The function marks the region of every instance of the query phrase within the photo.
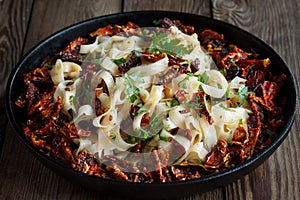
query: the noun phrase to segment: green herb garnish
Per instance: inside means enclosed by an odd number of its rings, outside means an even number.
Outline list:
[[[126,63],[126,59],[125,58],[121,58],[119,59],[112,59],[113,62],[118,66],[119,66],[124,63]]]
[[[200,83],[201,82],[205,84],[207,84],[209,79],[209,77],[206,72],[206,71],[201,75],[200,75],[198,79]]]
[[[151,124],[144,129],[142,128],[138,130],[136,130],[140,135],[140,140],[146,140],[158,134],[163,128],[163,120],[165,117],[165,115],[161,114],[159,114],[150,119],[151,120]]]
[[[153,20],[152,23],[156,25],[160,25],[160,21],[162,20],[159,19],[157,20]]]
[[[179,101],[177,99],[173,98],[172,97],[171,103],[171,107],[174,107],[180,105]]]
[[[187,108],[195,109],[196,110],[200,110],[202,107],[203,105],[204,107],[205,103],[204,101],[200,101],[200,103],[197,99],[197,101],[185,101],[184,106]]]
[[[247,99],[249,91],[248,93],[248,87],[244,85],[241,85],[239,88],[237,93],[241,100],[240,106],[241,105],[244,103],[245,99]]]
[[[140,95],[140,92],[138,88],[134,85],[132,81],[132,77],[130,75],[126,74],[123,75],[123,76],[125,79],[125,93],[127,97],[130,101],[131,103],[135,103],[133,102],[138,99]]]
[[[47,65],[49,64],[45,65],[46,69],[51,70],[52,70],[53,66],[54,65]]]
[[[229,60],[229,61],[233,66],[238,67],[238,66],[235,62],[234,60]]]
[[[269,129],[266,129],[266,133],[270,136],[274,135],[275,132]]]
[[[224,109],[228,111],[232,111],[222,103],[220,103],[219,106]]]
[[[242,125],[243,124],[243,120],[241,118],[239,121],[239,125]]]
[[[168,139],[165,137],[160,135],[159,138],[161,140],[165,142],[168,142]]]
[[[219,71],[225,76],[227,75],[227,70],[228,69],[224,68]]]
[[[229,97],[230,91],[228,88],[225,93],[225,97]]]
[[[180,103],[176,98],[172,98],[172,100],[171,101],[167,101],[166,104],[167,107],[174,107],[180,105]]]
[[[115,140],[117,136],[115,135],[117,134],[111,134],[110,137],[112,140]]]
[[[174,55],[180,57],[190,52],[192,50],[182,45],[184,44],[180,44],[180,40],[178,39],[170,39],[170,37],[165,33],[156,34],[154,31],[152,37],[152,42],[149,48],[149,52],[152,53],[159,51],[159,52],[168,54],[169,55]]]

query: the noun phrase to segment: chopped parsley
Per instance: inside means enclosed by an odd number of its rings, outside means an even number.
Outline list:
[[[222,85],[219,83],[217,83],[217,85],[218,89],[222,89]]]
[[[198,77],[198,81],[202,83],[207,84],[209,79],[209,77],[206,72],[206,70],[203,74]],[[202,91],[203,91],[203,88],[201,84],[199,86],[199,90]]]
[[[209,79],[209,77],[206,72],[206,71],[201,75],[200,75],[198,79],[200,83],[201,82],[205,84],[207,84]]]
[[[52,70],[53,66],[54,65],[52,65],[47,64],[45,65],[46,69],[51,70]]]
[[[116,140],[116,136],[117,137],[115,133],[113,134],[111,134],[110,137],[112,140]]]
[[[157,115],[152,118],[151,119],[151,123],[144,129],[142,128],[138,130],[136,130],[139,134],[140,135],[138,139],[144,141],[142,140],[146,140],[158,134],[163,128],[163,120],[165,117],[166,116],[162,114],[158,114],[160,115]]]
[[[227,75],[227,69],[225,68],[223,68],[219,71],[225,76]]]
[[[131,103],[135,103],[133,102],[138,99],[140,95],[140,90],[134,85],[132,81],[132,77],[130,75],[126,74],[123,75],[123,76],[125,79],[125,91],[124,91],[127,97],[130,101]]]
[[[137,116],[138,114],[147,113],[148,111],[149,110],[142,109],[140,110],[136,111],[138,112],[133,112],[132,114],[133,116]]]
[[[270,136],[274,135],[274,131],[270,130],[271,129],[266,129],[266,133]]]
[[[202,106],[206,105],[205,104],[205,103],[204,101],[200,101],[199,103],[198,99],[197,101],[185,101],[184,106],[187,108],[189,108],[197,110],[201,110]],[[197,98],[197,96],[195,97]]]
[[[121,66],[119,65],[126,63],[126,59],[125,58],[121,58],[119,59],[112,59],[112,60],[117,66]]]
[[[168,142],[168,139],[165,137],[160,135],[159,138],[161,141]]]
[[[149,48],[149,52],[152,53],[159,51],[159,52],[168,54],[169,55],[174,55],[178,57],[181,57],[191,51],[191,48],[188,48],[181,44],[179,39],[170,39],[169,35],[165,33],[162,33],[156,34],[154,31],[152,37],[152,42]]]
[[[70,98],[69,99],[70,105],[74,105],[73,104],[75,98],[76,97],[72,95],[68,97]]]
[[[138,106],[136,107],[142,108],[144,106],[142,105],[144,104],[140,103],[136,105]]]
[[[229,61],[234,67],[238,67],[238,66],[235,62],[234,60],[229,60]]]
[[[171,102],[171,107],[174,107],[180,105],[179,101],[177,99],[173,98]]]
[[[151,22],[155,25],[160,25],[160,21],[161,21],[159,18],[158,20],[154,20]]]
[[[229,97],[230,91],[228,88],[225,93],[225,97]]]
[[[230,111],[232,111],[222,103],[220,103],[219,106],[225,110]]]
[[[171,98],[173,99],[171,101],[167,101],[166,104],[167,107],[174,107],[180,105],[179,101],[175,98]]]
[[[237,93],[239,97],[241,100],[240,106],[241,105],[242,105],[247,98],[248,96],[249,91],[248,93],[248,87],[244,85],[241,85],[239,88]]]
[[[101,64],[100,60],[98,59],[97,58],[94,62],[94,63],[96,66],[100,66]]]
[[[165,104],[167,107],[171,107],[171,104],[168,100]]]
[[[243,119],[240,119],[239,121],[239,125],[242,125],[243,123]]]
[[[188,71],[187,76],[191,77],[195,76],[193,73],[189,72]]]

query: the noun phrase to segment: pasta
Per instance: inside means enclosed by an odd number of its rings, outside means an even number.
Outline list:
[[[89,43],[84,38],[77,38],[63,51],[59,53],[59,58],[43,65],[39,70],[46,70],[45,82],[52,81],[53,87],[45,92],[42,99],[49,95],[49,110],[44,110],[36,105],[36,109],[21,96],[15,103],[21,107],[26,107],[30,110],[29,117],[33,118],[41,114],[46,121],[41,130],[26,124],[24,131],[33,143],[37,143],[36,135],[38,131],[47,134],[44,145],[39,147],[45,151],[49,151],[51,155],[78,170],[87,173],[106,178],[113,178],[137,182],[166,182],[197,178],[205,174],[212,173],[229,168],[251,157],[259,145],[263,146],[274,136],[265,136],[263,140],[261,135],[269,131],[274,132],[282,123],[282,118],[272,120],[278,122],[271,124],[261,117],[272,119],[275,110],[270,109],[271,105],[278,108],[278,103],[256,91],[257,86],[253,82],[263,81],[262,92],[271,87],[276,88],[273,95],[277,97],[281,82],[275,82],[273,76],[260,79],[254,72],[265,73],[270,65],[270,59],[256,60],[257,55],[245,52],[235,46],[226,46],[222,35],[210,30],[194,33],[194,28],[166,18],[160,21],[161,25],[166,28],[142,29],[132,23],[122,26],[100,28],[90,35],[96,36],[94,41]],[[61,141],[68,141],[55,146],[50,140],[53,130],[60,129]],[[27,93],[36,93],[35,85],[29,81]],[[26,76],[31,80],[34,73],[30,73]],[[71,58],[67,57],[71,52],[75,55]],[[281,75],[280,81],[284,80],[285,75]],[[93,159],[93,164],[89,163],[88,159]],[[154,173],[160,174],[156,180]],[[281,109],[275,111],[280,113]]]

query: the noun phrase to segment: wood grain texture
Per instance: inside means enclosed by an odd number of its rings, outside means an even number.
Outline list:
[[[16,62],[19,60],[20,56],[23,46],[24,37],[26,33],[26,29],[28,22],[29,17],[32,4],[32,0],[20,1],[12,1],[6,0],[0,2],[0,61],[1,65],[0,70],[0,98],[3,98],[7,79],[11,69],[15,66]]]
[[[65,27],[78,22],[94,17],[115,13],[121,12],[122,2],[121,0],[105,0],[101,1],[97,0],[92,0],[88,1],[82,0],[75,1],[61,0],[54,0],[52,1],[36,1],[34,7],[30,24],[28,32],[28,37],[26,38],[25,51],[26,52],[37,43],[44,38],[57,31]]]
[[[275,2],[270,0],[262,1],[258,3],[254,3],[250,0],[242,1],[230,1],[214,0],[212,9],[214,18],[222,20],[238,26],[252,33],[265,41],[273,47],[283,58],[289,65],[291,70],[295,76],[297,85],[300,76],[299,67],[299,59],[296,58],[299,54],[299,38],[296,33],[300,32],[299,17],[299,9],[300,1],[291,1],[293,0]],[[299,162],[297,161],[300,156],[300,138],[297,130],[299,130],[299,111],[296,115],[295,123],[289,134],[283,143],[270,158],[254,171],[240,180],[226,187],[226,199],[235,199],[239,198],[246,199],[300,199],[300,185],[299,180],[300,174],[299,170],[300,166]]]
[[[153,1],[145,0],[124,0],[124,12],[130,11],[149,10],[159,10],[172,11],[187,12],[206,16],[210,16],[210,1],[208,0],[175,0],[177,1],[169,0],[151,0]]]
[[[25,36],[26,32],[26,28],[29,20],[30,12],[32,4],[32,0],[20,1],[11,1],[8,0],[0,2],[0,61],[1,65],[0,70],[0,160],[1,158],[3,145],[5,136],[5,132],[7,124],[7,120],[5,114],[4,101],[5,91],[7,80],[11,70],[14,68],[21,55],[22,50]]]

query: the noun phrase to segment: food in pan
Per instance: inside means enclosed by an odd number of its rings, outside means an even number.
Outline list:
[[[44,153],[81,172],[104,178],[122,180],[132,182],[171,182],[188,180],[219,172],[239,165],[261,151],[273,141],[284,122],[282,111],[285,105],[285,97],[279,94],[286,75],[282,74],[278,75],[272,74],[272,61],[254,52],[247,52],[233,44],[227,44],[224,35],[209,29],[197,30],[192,26],[183,25],[180,21],[166,18],[154,22],[159,26],[152,28],[142,28],[130,21],[125,25],[109,25],[98,29],[87,37],[77,37],[63,50],[54,55],[46,57],[41,65],[24,75],[24,81],[28,90],[16,100],[16,105],[28,111],[23,124],[24,133],[32,143]]]

